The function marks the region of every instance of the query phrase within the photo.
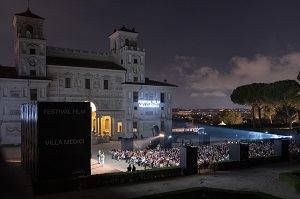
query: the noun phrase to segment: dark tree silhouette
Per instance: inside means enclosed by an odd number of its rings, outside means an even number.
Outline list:
[[[282,81],[278,81],[269,84],[263,88],[263,92],[264,98],[267,102],[271,104],[278,109],[280,109],[283,107],[287,115],[290,130],[291,128],[292,130],[292,110],[298,110],[298,108],[300,104],[300,84],[294,80],[280,80]]]
[[[231,97],[231,101],[236,104],[242,105],[251,106],[252,110],[252,118],[253,128],[255,128],[255,108],[257,108],[259,117],[259,123],[261,127],[261,110],[263,106],[263,102],[262,97],[260,91],[267,84],[263,83],[253,83],[251,84],[240,86],[233,90],[233,91],[230,97]]]

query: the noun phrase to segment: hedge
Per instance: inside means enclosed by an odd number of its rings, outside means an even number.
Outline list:
[[[159,179],[169,177],[177,177],[182,175],[182,168],[178,166],[176,167],[171,167],[151,169],[134,171],[135,172],[121,172],[100,174],[87,176],[81,176],[70,179],[45,180],[36,181],[32,181],[33,191],[36,194],[40,194],[60,192],[71,191],[83,189],[93,188],[101,186],[129,183],[145,181]]]
[[[296,193],[300,193],[300,170],[295,170],[297,171],[285,172],[279,174],[279,179],[285,182],[287,182],[293,187],[296,192]]]

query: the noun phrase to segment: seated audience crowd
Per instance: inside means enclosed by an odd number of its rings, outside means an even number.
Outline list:
[[[145,169],[150,168],[158,168],[172,166],[180,166],[180,147],[167,148],[163,148],[159,145],[153,149],[149,149],[129,151],[127,150],[123,151],[114,149],[109,152],[112,154],[112,159],[125,161],[128,164],[135,164]],[[209,168],[209,163],[214,162],[229,160],[229,145],[234,142],[227,141],[224,143],[222,143],[198,146],[198,168]],[[246,141],[249,146],[249,158],[258,157],[266,157],[274,155],[274,147],[272,142],[270,141],[254,140],[256,141]],[[290,153],[294,151],[300,152],[299,146],[298,146],[292,141],[289,148]]]

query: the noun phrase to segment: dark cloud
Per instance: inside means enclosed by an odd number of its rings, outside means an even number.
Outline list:
[[[139,33],[138,45],[146,50],[146,74],[149,78],[161,81],[167,79],[169,83],[175,84],[179,86],[174,92],[173,107],[186,108],[224,108],[237,107],[229,99],[231,91],[237,86],[254,82],[270,82],[283,79],[294,79],[299,70],[300,34],[299,22],[300,14],[300,1],[280,0],[269,1],[257,0],[227,0],[195,0],[183,1],[179,0],[149,1],[132,0],[128,1],[121,0],[105,1],[91,0],[87,1],[77,0],[64,0],[60,1],[42,0],[30,0],[30,11],[45,18],[44,33],[47,37],[47,45],[52,46],[106,52],[110,49],[108,35],[124,24],[129,28],[135,28]],[[27,11],[27,1],[21,0],[0,0],[0,64],[14,66],[13,47],[13,33],[12,20],[15,13]]]
[[[202,103],[205,99],[209,101],[213,98],[220,98],[215,100],[220,102],[214,106],[221,108],[225,104],[230,107],[230,95],[233,89],[241,85],[255,83],[253,82],[270,83],[279,80],[292,79],[296,80],[298,72],[300,71],[300,52],[295,52],[293,53],[287,54],[280,57],[272,57],[259,54],[254,56],[253,58],[240,57],[236,56],[231,59],[231,67],[229,72],[221,72],[213,67],[197,65],[193,65],[195,58],[194,56],[189,63],[190,58],[181,56],[178,64],[176,68],[177,70],[177,75],[180,79],[184,79],[187,81],[182,81],[182,85],[190,93],[190,97],[198,98]],[[179,56],[175,56],[175,61],[178,61]],[[193,72],[187,71],[193,68]]]

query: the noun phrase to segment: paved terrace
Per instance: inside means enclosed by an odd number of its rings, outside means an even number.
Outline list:
[[[3,157],[4,163],[0,161],[0,199],[7,199],[31,198],[42,199],[66,199],[70,198],[74,199],[89,198],[103,198],[107,199],[130,198],[157,193],[165,192],[194,187],[209,187],[213,188],[262,192],[286,199],[300,199],[300,194],[297,194],[289,184],[279,180],[279,173],[300,169],[300,165],[294,161],[272,164],[256,167],[226,171],[221,171],[201,173],[197,175],[185,176],[154,181],[129,184],[108,186],[75,191],[34,196],[31,190],[31,184],[29,176],[21,166],[20,159],[20,147],[0,147]],[[92,146],[91,171],[92,175],[100,173],[125,171],[128,165],[123,161],[112,160],[108,150],[115,149],[120,149],[121,145],[120,141],[113,141],[109,143],[103,143]],[[100,149],[106,153],[105,166],[100,166],[97,162],[97,152]],[[137,171],[144,168],[137,166]]]

